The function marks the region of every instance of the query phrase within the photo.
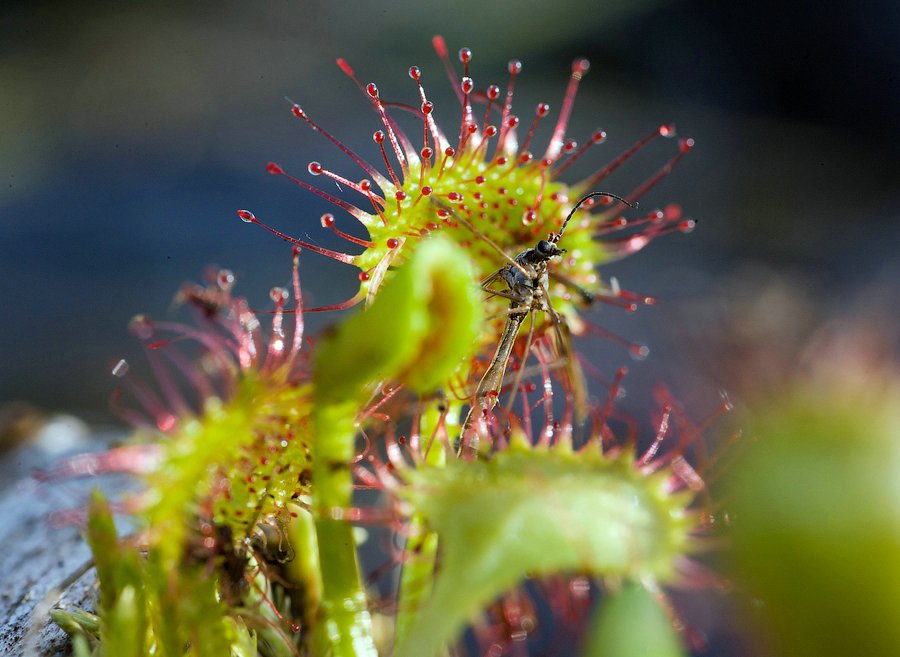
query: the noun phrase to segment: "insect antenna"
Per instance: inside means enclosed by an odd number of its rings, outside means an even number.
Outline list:
[[[638,208],[637,202],[633,203],[622,197],[613,193],[596,191],[588,194],[581,198],[573,207],[567,216],[559,232],[555,234],[551,234],[549,242],[558,243],[564,233],[568,223],[580,206],[592,198],[601,196],[604,197],[612,198],[634,209]]]

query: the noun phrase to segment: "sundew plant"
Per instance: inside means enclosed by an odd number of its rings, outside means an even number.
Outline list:
[[[689,581],[701,568],[693,558],[704,545],[709,516],[703,467],[691,466],[689,454],[713,416],[698,422],[665,393],[649,421],[635,421],[615,408],[625,368],[611,375],[599,397],[588,395],[585,373],[594,370],[577,351],[577,335],[596,332],[640,359],[647,348],[608,333],[582,313],[595,302],[631,310],[654,301],[600,278],[602,264],[638,251],[653,238],[694,228],[675,205],[645,210],[648,193],[694,145],[668,125],[656,126],[625,152],[607,159],[582,180],[566,182],[571,164],[598,151],[606,136],[600,129],[582,139],[567,132],[578,86],[590,65],[576,59],[556,112],[546,102],[526,110],[512,104],[522,63],[512,60],[501,84],[476,84],[470,49],[462,48],[454,65],[440,36],[433,42],[460,102],[446,111],[430,101],[421,69],[410,67],[411,98],[390,101],[338,59],[372,107],[381,160],[373,164],[353,152],[297,104],[292,114],[335,145],[342,164],[309,163],[307,174],[337,181],[353,198],[336,197],[313,179],[270,163],[267,170],[334,204],[320,224],[348,240],[348,254],[299,240],[243,208],[239,217],[293,243],[292,286],[271,290],[272,311],[260,311],[234,292],[235,278],[228,270],[212,271],[203,284],[186,285],[176,297],[194,313],[191,324],[136,317],[131,330],[146,346],[155,381],[142,381],[121,361],[114,371],[127,393],[115,405],[137,430],[128,445],[65,462],[59,475],[128,471],[142,480],[141,491],[112,503],[94,494],[85,527],[100,585],[94,610],[55,609],[51,616],[71,635],[76,655],[332,656],[504,654],[680,655],[688,641],[665,590]],[[359,293],[324,308],[304,309],[300,270],[308,266],[308,250],[359,268]],[[673,140],[670,158],[632,190],[607,190],[611,175],[645,145],[660,138]],[[359,305],[321,337],[305,334],[303,313]],[[130,515],[136,531],[119,536],[112,512]],[[350,220],[363,224],[368,238],[353,237],[340,226]],[[544,122],[551,123],[549,140],[539,143]]]

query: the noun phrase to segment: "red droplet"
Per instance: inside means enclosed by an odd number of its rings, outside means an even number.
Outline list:
[[[529,162],[533,159],[533,155],[527,151],[523,151],[519,156],[517,161],[521,164],[525,164]]]
[[[516,59],[511,59],[508,64],[508,70],[510,74],[515,75],[521,72],[522,64],[520,60]]]
[[[506,164],[508,160],[505,156],[501,156],[495,159],[495,161],[498,166],[502,166]]]
[[[458,202],[462,200],[463,198],[461,194],[457,192],[453,191],[448,193],[448,200],[452,202]]]
[[[452,147],[449,147],[445,148],[444,152],[447,157],[451,157],[455,155],[455,151]]]
[[[411,78],[416,81],[419,81],[421,73],[419,68],[416,66],[412,66],[408,69],[408,73]]]
[[[326,213],[321,216],[320,220],[321,226],[327,228],[333,226],[335,222],[335,218],[333,214],[329,213]]]
[[[467,47],[464,47],[459,50],[459,58],[462,63],[468,63],[472,57],[472,53],[471,49]]]
[[[291,109],[292,114],[299,118],[305,118],[305,113],[299,105],[294,104]]]
[[[401,201],[405,200],[407,198],[407,194],[402,190],[397,190],[399,191],[395,192],[395,196],[396,200]]]
[[[425,147],[419,152],[423,160],[430,160],[433,155],[433,150],[429,147]]]
[[[608,134],[603,130],[596,130],[593,134],[591,139],[593,143],[600,143],[606,140]]]
[[[268,173],[276,175],[280,175],[284,173],[283,169],[277,164],[273,162],[269,162],[266,167]]]
[[[496,85],[491,84],[488,88],[486,94],[489,100],[493,101],[497,99],[500,93],[500,88]]]
[[[490,137],[494,136],[497,132],[497,128],[493,125],[487,125],[484,131],[485,137]]]
[[[539,117],[544,117],[549,113],[550,109],[550,105],[546,103],[539,103],[536,108],[536,115]]]
[[[352,68],[347,61],[342,58],[337,58],[336,61],[337,64],[344,74],[349,77],[353,77],[354,73]]]
[[[682,209],[680,205],[676,203],[670,203],[663,209],[664,216],[667,221],[672,221],[676,220],[680,218],[682,213]]]
[[[690,151],[694,147],[695,143],[694,138],[686,138],[679,141],[679,150],[683,153]]]
[[[377,86],[373,83],[368,83],[366,86],[366,91],[368,95],[373,98],[378,98],[379,92]]]
[[[530,393],[535,391],[536,389],[536,384],[530,381],[525,384],[525,389],[526,393]]]
[[[507,120],[507,126],[508,128],[512,128],[516,127],[519,123],[519,119],[518,117],[514,115],[510,115]]]
[[[422,103],[421,108],[422,112],[427,115],[432,113],[434,106],[432,101],[427,100]]]
[[[688,233],[694,230],[696,226],[696,221],[692,219],[687,219],[679,223],[678,227],[680,231],[684,233]]]
[[[464,93],[467,94],[471,93],[474,88],[474,82],[470,77],[466,76],[461,79],[461,88]]]
[[[360,188],[362,191],[367,192],[371,189],[372,183],[367,179],[363,179],[358,183]]]
[[[363,271],[358,274],[358,279],[362,282],[368,281],[371,275],[367,272]]]
[[[575,150],[579,144],[574,140],[569,140],[564,143],[563,148],[563,152],[568,154]]]
[[[433,191],[432,187],[428,186],[423,186],[421,190],[422,196],[426,196],[430,195]]]
[[[301,631],[301,627],[299,624],[295,623],[290,623],[290,628],[293,633],[298,633]]]
[[[472,122],[467,124],[467,130],[470,134],[474,134],[478,129],[478,127],[476,123]]]
[[[389,238],[386,243],[387,247],[390,249],[394,249],[398,247],[400,243],[398,239],[396,238]]]
[[[257,221],[255,216],[251,211],[241,209],[237,211],[238,216],[245,222],[251,223]]]
[[[671,137],[676,134],[676,130],[674,124],[666,124],[668,125],[663,125],[659,127],[659,134],[664,137]]]
[[[479,185],[484,184],[486,180],[485,176],[481,175],[475,177],[475,183]]]
[[[581,58],[574,61],[572,67],[573,73],[585,73],[589,70],[590,66],[590,62],[585,58]]]
[[[528,226],[532,224],[537,218],[537,214],[532,210],[528,210],[523,214],[522,221],[523,225]]]
[[[323,172],[323,168],[321,164],[317,161],[313,161],[308,164],[308,170],[310,174],[315,175],[319,175]]]
[[[381,144],[385,141],[385,134],[382,130],[378,130],[373,133],[373,139],[376,143]]]

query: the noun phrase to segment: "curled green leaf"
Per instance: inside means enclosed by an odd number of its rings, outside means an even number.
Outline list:
[[[469,617],[494,598],[514,587],[527,575],[539,575],[565,571],[576,571],[631,580],[650,578],[664,582],[674,576],[674,561],[691,547],[690,531],[696,519],[686,508],[691,496],[669,495],[665,483],[667,472],[644,476],[633,467],[631,456],[605,457],[597,451],[570,452],[563,449],[531,449],[516,446],[487,461],[450,463],[446,468],[422,468],[408,473],[411,484],[404,495],[441,538],[442,567],[432,596],[397,655],[404,657],[436,655],[442,644],[454,638]]]

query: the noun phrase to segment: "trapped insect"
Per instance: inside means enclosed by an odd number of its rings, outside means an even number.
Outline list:
[[[478,440],[477,435],[470,435],[475,420],[488,414],[497,403],[510,357],[519,332],[528,315],[531,322],[523,353],[526,358],[531,348],[534,332],[534,313],[541,311],[546,312],[550,317],[568,367],[573,369],[576,365],[569,359],[568,334],[559,315],[552,307],[548,290],[548,262],[553,258],[565,254],[566,250],[558,246],[574,213],[589,199],[602,196],[615,199],[631,207],[638,206],[617,195],[607,192],[591,192],[579,200],[568,214],[558,232],[552,232],[544,239],[512,258],[470,226],[473,231],[499,251],[509,263],[482,281],[481,288],[492,295],[509,299],[510,305],[506,312],[507,318],[496,350],[476,389],[473,401],[457,442],[457,451],[459,455],[465,446],[475,450]],[[513,396],[520,384],[524,368],[519,366],[512,386]],[[499,281],[506,285],[506,290],[491,287]]]

